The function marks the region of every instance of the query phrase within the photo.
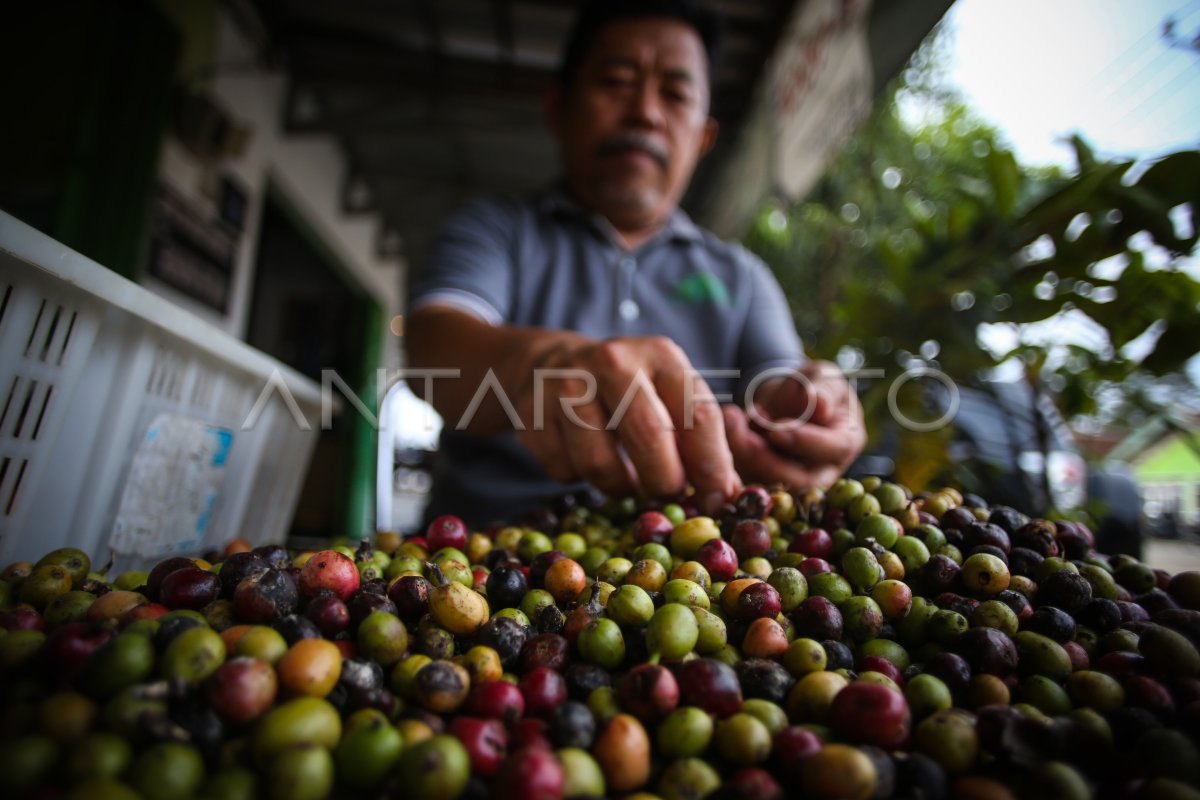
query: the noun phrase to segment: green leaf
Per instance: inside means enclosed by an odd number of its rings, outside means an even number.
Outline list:
[[[1093,151],[1090,147],[1080,135],[1074,133],[1070,140],[1072,146],[1075,151],[1077,163],[1081,173],[1089,170],[1095,166],[1095,156]]]
[[[957,183],[957,187],[961,193],[975,201],[985,202],[993,198],[993,194],[992,189],[987,182],[981,179],[970,176],[959,176]]]
[[[998,210],[1003,217],[1011,217],[1014,210],[1020,183],[1020,172],[1014,156],[1010,151],[993,149],[988,155],[986,161],[996,203]]]
[[[1157,162],[1144,173],[1137,182],[1137,186],[1152,192],[1161,198],[1164,203],[1170,207],[1189,202],[1200,202],[1200,152],[1191,150],[1174,153],[1167,156]]]
[[[1105,189],[1114,182],[1118,183],[1132,165],[1127,162],[1101,164],[1079,174],[1045,197],[1022,215],[1017,224],[1026,229],[1027,242],[1044,233],[1054,235],[1063,229],[1077,214],[1085,212],[1096,214],[1108,211],[1109,204],[1105,197]]]
[[[949,210],[947,222],[947,237],[953,240],[963,238],[973,227],[979,216],[979,209],[975,206],[966,202],[953,204]]]
[[[1174,225],[1169,216],[1170,206],[1152,192],[1140,186],[1114,188],[1115,199],[1127,225],[1144,229],[1150,233],[1158,244],[1177,252],[1182,252],[1187,244],[1176,237]]]
[[[1156,375],[1162,375],[1182,369],[1190,359],[1198,353],[1197,343],[1200,342],[1200,314],[1196,314],[1191,320],[1175,318],[1170,321],[1155,347],[1141,363],[1141,367]]]

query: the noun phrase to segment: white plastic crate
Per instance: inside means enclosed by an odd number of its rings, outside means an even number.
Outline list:
[[[143,566],[169,554],[198,552],[240,535],[255,544],[284,540],[319,432],[321,394],[319,385],[178,307],[0,212],[0,564],[33,559],[61,545],[85,548],[98,566],[115,555],[117,568]],[[265,402],[257,403],[271,379],[283,382],[287,391],[269,390]]]

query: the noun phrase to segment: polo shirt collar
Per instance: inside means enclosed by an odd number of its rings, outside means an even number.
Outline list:
[[[579,206],[567,193],[564,185],[560,180],[538,195],[536,202],[538,210],[546,216],[561,214],[581,219],[594,226],[608,239],[615,239],[614,232],[610,223],[600,215],[588,211]],[[697,242],[702,239],[702,232],[685,211],[677,207],[669,217],[663,229],[650,239],[647,244],[669,240],[674,241]]]

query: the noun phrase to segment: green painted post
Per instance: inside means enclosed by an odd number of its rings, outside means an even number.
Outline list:
[[[352,539],[361,539],[373,535],[375,528],[377,452],[378,444],[378,426],[363,415],[355,413],[350,419],[351,424],[350,439],[351,443],[350,470],[344,526],[345,535]],[[373,302],[367,302],[362,363],[359,382],[355,389],[364,406],[368,408],[378,424],[380,408],[376,370],[382,363],[383,333],[385,329],[383,308]]]

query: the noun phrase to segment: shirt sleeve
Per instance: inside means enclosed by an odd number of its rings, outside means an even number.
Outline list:
[[[517,224],[515,204],[496,198],[471,202],[450,216],[438,234],[422,271],[414,286],[409,303],[409,313],[431,305],[448,305],[474,315],[491,324],[500,324],[509,319],[512,303],[513,237]]]
[[[750,290],[750,305],[738,350],[738,365],[740,376],[735,397],[739,403],[743,402],[747,389],[767,371],[796,369],[806,361],[801,340],[795,329],[794,321],[784,293],[773,273],[759,258],[743,249],[742,253],[748,274],[747,284]]]

